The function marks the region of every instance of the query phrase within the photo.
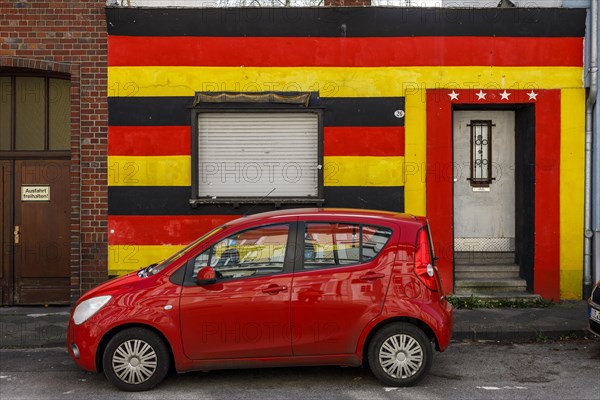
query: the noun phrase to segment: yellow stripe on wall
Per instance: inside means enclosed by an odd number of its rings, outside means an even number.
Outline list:
[[[401,67],[354,68],[306,67],[173,67],[144,66],[142,67],[108,67],[109,96],[192,96],[198,91],[224,91],[249,92],[278,90],[283,91],[319,91],[321,97],[360,97],[399,96],[404,94],[408,87],[468,89],[474,87],[492,89],[532,89],[582,88],[582,67]]]
[[[415,90],[407,90],[405,97],[405,108],[406,112],[405,121],[405,187],[404,191],[405,205],[405,212],[410,214],[424,216],[426,215],[426,183],[425,176],[426,168],[427,116],[425,91]]]
[[[326,156],[324,159],[324,186],[404,186],[403,176],[404,158],[400,156],[390,157],[359,156]]]
[[[109,245],[108,271],[109,275],[122,275],[129,272],[138,270],[153,263],[159,262],[167,258],[185,246],[181,245]]]
[[[108,156],[108,182],[109,186],[191,186],[191,156]]]
[[[583,263],[584,199],[585,131],[585,89],[562,89],[561,94],[561,135],[560,158],[560,299],[581,299],[582,295]]]

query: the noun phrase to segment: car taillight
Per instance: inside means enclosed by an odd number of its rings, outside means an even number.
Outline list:
[[[415,257],[415,272],[421,281],[431,290],[436,291],[437,287],[435,276],[435,271],[432,262],[432,258],[428,241],[427,232],[425,229],[421,229],[418,234],[417,241],[417,245]]]

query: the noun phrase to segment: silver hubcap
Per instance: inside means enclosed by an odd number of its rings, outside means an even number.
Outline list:
[[[405,379],[409,378],[418,372],[423,363],[423,350],[420,345],[413,337],[402,334],[398,334],[388,338],[382,345],[379,351],[379,362],[384,371],[392,377]]]
[[[157,356],[153,348],[147,343],[138,339],[133,339],[122,343],[115,351],[112,358],[112,364],[114,372],[119,379],[129,384],[140,384],[148,380],[156,370],[157,366]]]

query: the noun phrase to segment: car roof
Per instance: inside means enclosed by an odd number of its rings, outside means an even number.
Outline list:
[[[333,218],[371,218],[381,220],[396,221],[402,221],[422,224],[426,221],[424,217],[419,217],[409,214],[386,211],[345,208],[298,208],[294,209],[279,210],[260,213],[245,216],[229,222],[225,226],[231,226],[261,220],[276,219],[286,217],[299,217],[303,219],[313,217],[325,217],[330,216]]]

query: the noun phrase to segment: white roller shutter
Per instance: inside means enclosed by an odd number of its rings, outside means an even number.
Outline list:
[[[318,195],[318,115],[314,113],[259,113],[199,113],[198,118],[198,198],[241,197],[263,197],[273,190],[269,197],[305,197]]]

